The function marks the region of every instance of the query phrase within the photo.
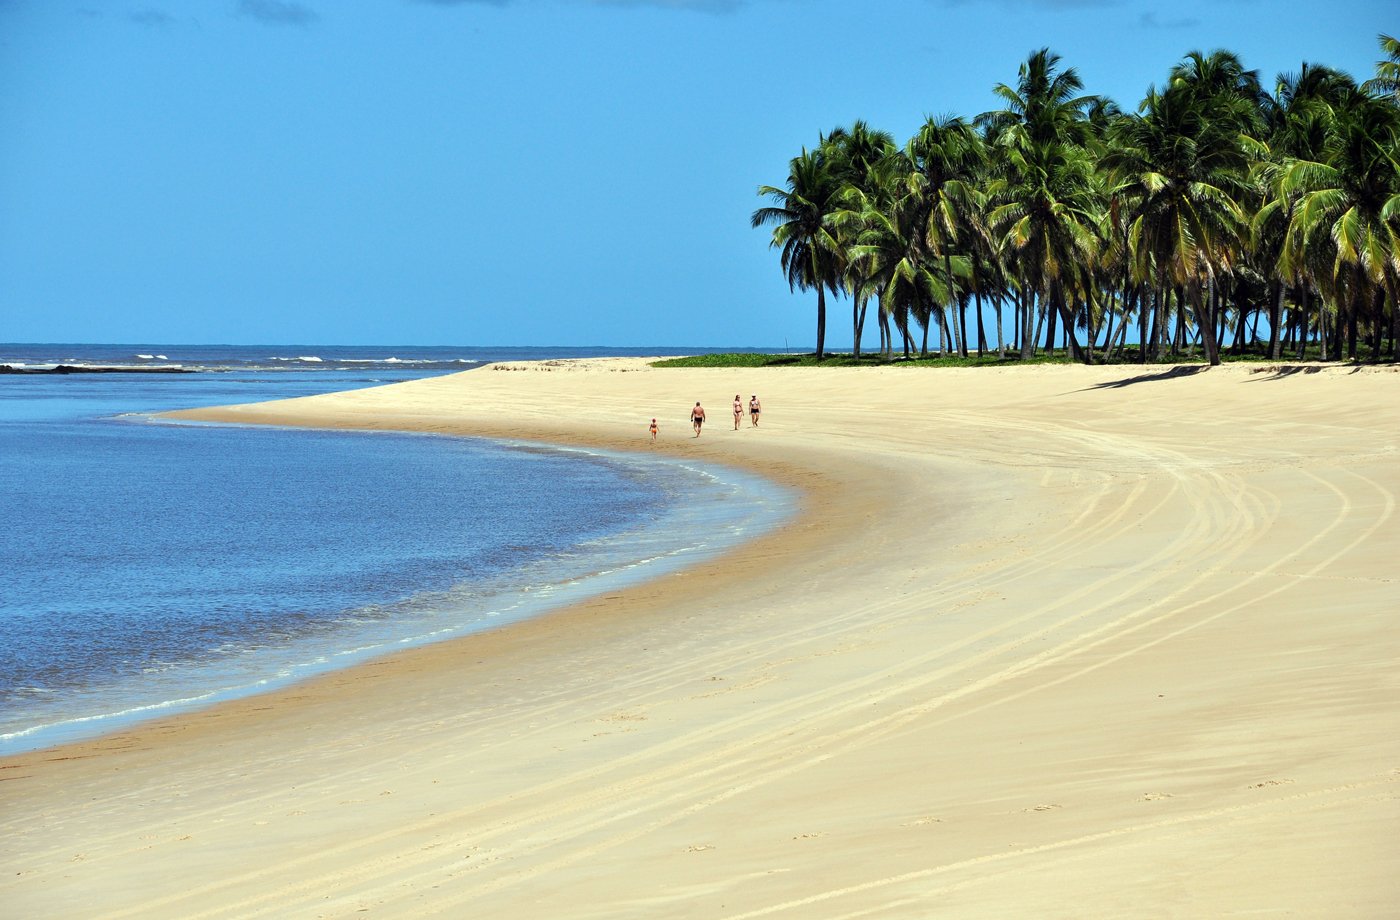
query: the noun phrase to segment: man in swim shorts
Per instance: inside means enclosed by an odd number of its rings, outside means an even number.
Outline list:
[[[702,426],[705,420],[705,411],[698,400],[693,408],[691,418],[696,438],[700,436]]]

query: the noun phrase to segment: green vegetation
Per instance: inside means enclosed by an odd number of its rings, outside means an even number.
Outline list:
[[[1359,86],[1348,74],[1309,63],[1276,79],[1272,93],[1231,52],[1190,53],[1128,114],[1107,98],[1086,94],[1076,73],[1046,48],[1029,55],[1015,84],[993,88],[1002,107],[974,118],[931,117],[905,145],[859,121],[831,132],[791,161],[785,186],[758,188],[769,203],[752,214],[753,227],[768,227],[789,287],[817,293],[816,352],[810,356],[705,356],[686,366],[761,366],[803,363],[871,364],[861,348],[869,306],[874,302],[880,361],[937,354],[941,363],[1000,363],[1011,355],[1024,362],[1060,348],[1080,362],[1191,360],[1199,346],[1209,364],[1250,356],[1397,359],[1400,285],[1400,41],[1382,34],[1376,76]],[[850,357],[825,354],[828,296],[849,298],[855,349]],[[994,308],[995,332],[983,328],[986,302]],[[1003,308],[1013,311],[1009,330],[1003,328]]]
[[[886,357],[867,353],[858,357],[851,354],[833,353],[827,352],[819,360],[814,353],[796,354],[765,354],[737,353],[704,355],[664,359],[652,362],[652,367],[715,368],[791,367],[812,367],[820,365],[826,367],[917,366],[988,366],[1022,362],[999,358],[996,354],[962,357],[957,355],[941,356]],[[1041,353],[1027,363],[1050,364],[1070,363],[1063,355],[1054,356]]]
[[[650,363],[653,368],[746,368],[771,367],[971,367],[1021,365],[1066,365],[1078,363],[1067,351],[1038,351],[1027,360],[1012,352],[1002,356],[990,350],[985,353],[962,356],[953,351],[945,355],[934,352],[924,355],[885,355],[866,353],[857,357],[851,353],[826,352],[819,360],[814,353],[790,354],[724,353],[660,359]],[[1248,348],[1243,354],[1224,352],[1220,356],[1223,363],[1246,363],[1271,364],[1280,361]],[[1155,363],[1172,364],[1199,364],[1199,358],[1187,352],[1177,354],[1165,353]],[[1118,363],[1136,363],[1144,361],[1140,349],[1134,344],[1114,353]],[[1321,360],[1320,350],[1314,344],[1300,357],[1290,354],[1288,360]]]

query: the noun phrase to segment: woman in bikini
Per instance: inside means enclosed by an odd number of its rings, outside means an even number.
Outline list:
[[[743,405],[740,395],[736,394],[733,404],[734,426],[734,430],[739,430],[741,421],[743,414]]]
[[[757,427],[759,423],[759,419],[761,411],[761,405],[756,394],[751,396],[749,403],[749,411],[751,419],[751,426]]]

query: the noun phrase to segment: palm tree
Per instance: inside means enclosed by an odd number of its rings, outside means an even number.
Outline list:
[[[1395,104],[1400,104],[1400,39],[1382,33],[1378,37],[1380,48],[1386,58],[1376,63],[1376,76],[1364,84],[1364,88],[1367,92],[1380,96],[1388,96]]]
[[[1116,125],[1113,145],[1104,156],[1104,165],[1119,177],[1112,194],[1127,211],[1129,245],[1134,254],[1139,280],[1154,281],[1160,303],[1172,286],[1181,302],[1190,304],[1211,366],[1220,363],[1214,316],[1206,292],[1236,261],[1248,219],[1238,200],[1248,191],[1248,171],[1255,148],[1241,130],[1249,121],[1244,101],[1231,94],[1241,81],[1221,79],[1221,69],[1202,65],[1211,61],[1193,55],[1177,70],[1165,92],[1150,88],[1137,115],[1126,117]],[[1191,82],[1203,72],[1203,85]]]
[[[1039,144],[1052,143],[1084,144],[1091,134],[1086,112],[1096,104],[1098,97],[1081,93],[1083,84],[1074,68],[1058,69],[1062,57],[1045,47],[1031,53],[1019,68],[1017,86],[997,84],[992,91],[1006,106],[1001,110],[983,113],[975,121],[987,129],[989,141],[993,143],[1008,129],[1018,127],[1026,132],[1032,142]]]
[[[1019,69],[1016,88],[1000,83],[993,90],[1006,107],[980,115],[976,122],[985,128],[996,166],[988,191],[993,204],[987,221],[1001,235],[1005,254],[1014,262],[1023,302],[1022,359],[1029,359],[1034,344],[1032,299],[1063,318],[1073,354],[1081,356],[1065,300],[1080,285],[1079,269],[1088,262],[1097,242],[1093,229],[1095,205],[1090,179],[1091,163],[1085,145],[1093,135],[1086,113],[1098,97],[1082,94],[1082,82],[1073,68],[1059,69],[1060,56],[1044,48],[1032,53]]]
[[[1216,50],[1207,55],[1197,51],[1189,52],[1171,71],[1169,86],[1182,90],[1196,99],[1213,105],[1212,120],[1233,122],[1242,130],[1252,130],[1259,121],[1261,108],[1268,98],[1262,89],[1257,71],[1246,70],[1238,56],[1226,50]]]
[[[872,130],[864,121],[857,120],[850,129],[838,128],[822,140],[822,148],[841,187],[836,195],[849,197],[850,189],[858,190],[868,199],[875,199],[880,191],[876,171],[880,163],[896,151],[893,137],[888,132]],[[854,358],[859,359],[871,279],[863,272],[865,263],[845,258],[843,280],[852,297],[853,347]],[[859,224],[848,221],[843,225],[837,224],[838,242],[843,253],[853,245],[859,232]]]
[[[846,232],[854,234],[855,243],[847,249],[851,264],[866,281],[869,291],[879,297],[882,331],[891,318],[903,336],[906,356],[909,351],[909,319],[926,319],[927,304],[943,299],[947,291],[937,276],[923,240],[924,225],[918,199],[907,193],[914,180],[909,159],[897,153],[882,160],[873,171],[870,190],[848,187],[843,196],[845,207],[834,214],[834,222]],[[892,350],[892,342],[884,339],[881,352],[888,356]]]
[[[910,165],[908,193],[930,258],[942,261],[949,302],[957,300],[953,263],[956,251],[967,252],[976,231],[973,219],[981,205],[982,197],[976,186],[987,157],[980,134],[961,118],[945,116],[939,118],[929,118],[907,145],[904,154]],[[960,332],[961,322],[952,323],[954,343],[962,357],[967,355],[965,335]]]
[[[1272,288],[1269,298],[1270,340],[1267,354],[1275,359],[1281,356],[1282,311],[1290,286],[1294,286],[1304,306],[1309,299],[1309,289],[1319,287],[1311,268],[1324,263],[1315,252],[1305,259],[1300,249],[1286,250],[1283,243],[1297,203],[1297,195],[1284,193],[1281,184],[1287,164],[1297,160],[1319,161],[1325,158],[1325,144],[1332,127],[1336,107],[1356,92],[1356,86],[1349,76],[1337,70],[1304,62],[1299,72],[1278,75],[1274,93],[1265,99],[1262,111],[1269,154],[1254,165],[1262,202],[1252,222],[1253,252],[1256,268]],[[1299,345],[1304,346],[1307,336],[1308,322],[1305,310],[1296,311]]]
[[[773,200],[776,204],[756,209],[751,218],[752,227],[773,226],[770,247],[781,249],[781,265],[791,289],[816,290],[818,297],[816,356],[818,361],[823,360],[826,317],[825,291],[837,292],[840,274],[841,248],[830,225],[830,217],[836,209],[840,183],[823,151],[804,151],[791,161],[785,189],[761,185],[757,194]]]
[[[903,148],[861,122],[834,131],[792,163],[787,189],[760,188],[775,203],[753,214],[753,225],[770,225],[791,287],[818,291],[818,357],[824,354],[825,295],[850,291],[857,356],[869,297],[878,297],[882,354],[892,352],[891,319],[911,351],[911,323],[923,324],[925,345],[936,321],[942,348],[972,349],[966,311],[975,300],[977,353],[984,351],[983,297],[996,303],[999,349],[1003,300],[1013,299],[1022,359],[1032,356],[1043,329],[1046,348],[1054,349],[1060,323],[1071,353],[1092,364],[1097,350],[1120,356],[1135,321],[1145,362],[1169,341],[1173,353],[1203,344],[1208,362],[1218,364],[1225,344],[1239,353],[1262,344],[1258,327],[1267,314],[1271,357],[1296,344],[1301,357],[1315,330],[1323,352],[1356,354],[1358,335],[1367,336],[1378,357],[1388,333],[1392,353],[1400,344],[1400,40],[1383,34],[1376,76],[1360,88],[1343,73],[1306,63],[1297,75],[1281,75],[1269,94],[1233,52],[1189,53],[1171,69],[1161,89],[1151,87],[1135,114],[1123,114],[1109,99],[1085,94],[1078,75],[1047,48],[1032,52],[1020,67],[1016,83],[993,88],[1001,107],[975,118],[976,131],[957,116],[930,118]]]
[[[1000,234],[1019,271],[1023,296],[1036,298],[1065,323],[1066,333],[1074,359],[1088,359],[1075,338],[1073,317],[1069,309],[1069,299],[1078,296],[1086,280],[1084,271],[1094,258],[1099,242],[1095,231],[1097,207],[1090,178],[1091,163],[1084,149],[1057,143],[1036,145],[1024,133],[1014,130],[1006,134],[999,148],[1005,163],[1003,174],[993,182],[988,194],[996,204],[988,218],[993,230]],[[1022,358],[1029,358],[1033,339],[1030,304],[1026,304]]]
[[[1005,359],[1006,341],[1004,337],[1002,312],[1009,290],[1003,255],[997,238],[989,231],[989,198],[985,193],[977,195],[972,211],[966,216],[971,231],[966,248],[971,261],[970,279],[980,328],[983,310],[983,297],[990,297],[995,307],[996,336],[998,358]],[[991,183],[988,162],[985,157],[975,182],[980,190]]]
[[[1356,357],[1356,326],[1361,317],[1369,312],[1375,341],[1375,355],[1379,355],[1385,302],[1390,304],[1392,352],[1395,352],[1397,295],[1400,291],[1400,167],[1395,152],[1400,143],[1400,109],[1382,99],[1358,92],[1338,108],[1320,160],[1294,160],[1286,169],[1279,186],[1283,195],[1298,196],[1283,245],[1292,254],[1307,253],[1325,239],[1334,254],[1329,279],[1349,326],[1348,357]]]

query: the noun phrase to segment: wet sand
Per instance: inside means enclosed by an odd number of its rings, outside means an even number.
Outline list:
[[[22,917],[988,917],[1390,917],[1400,897],[1400,535],[1400,374],[1395,369],[1123,368],[659,370],[632,358],[503,365],[370,390],[198,413],[199,417],[252,422],[478,434],[664,452],[751,468],[802,492],[799,519],[727,558],[508,628],[404,653],[276,692],[79,744],[0,760],[0,914]],[[733,393],[763,397],[763,426],[730,430]],[[698,398],[711,416],[702,437],[692,439],[687,415]],[[646,434],[653,415],[662,429],[655,449]]]

